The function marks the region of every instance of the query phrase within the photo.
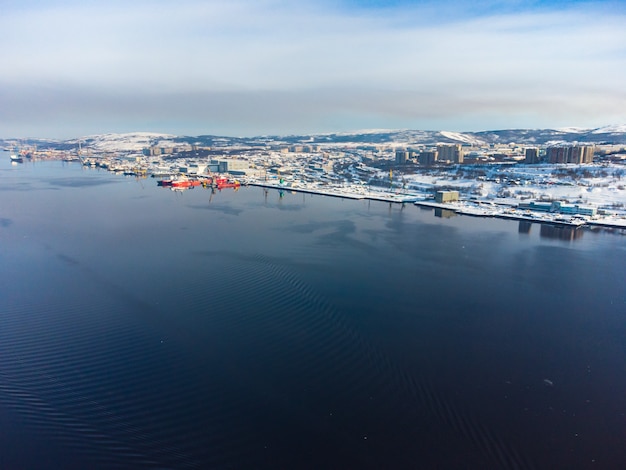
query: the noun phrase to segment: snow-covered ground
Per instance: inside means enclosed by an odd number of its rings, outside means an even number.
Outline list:
[[[626,210],[626,166],[616,164],[564,165],[541,165],[494,166],[491,168],[473,168],[468,166],[440,171],[434,171],[402,176],[405,188],[432,192],[437,189],[452,189],[459,190],[463,198],[470,199],[500,200],[509,203],[531,200],[556,200],[564,202],[595,206],[599,208]],[[379,176],[384,179],[385,174],[381,172]]]

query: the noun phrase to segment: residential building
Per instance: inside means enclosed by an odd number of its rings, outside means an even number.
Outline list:
[[[405,150],[396,150],[395,155],[395,163],[399,165],[403,165],[407,163],[409,159],[409,152]]]
[[[455,163],[463,163],[464,156],[461,144],[437,144],[438,161],[445,161]]]
[[[577,164],[588,163],[592,163],[595,151],[595,147],[592,145],[563,145],[559,146],[548,147],[546,150],[546,158],[549,163],[572,163]]]
[[[438,159],[438,155],[436,150],[430,150],[428,151],[424,151],[420,153],[419,158],[419,164],[422,165],[426,166],[430,166],[434,165],[437,161]]]
[[[535,147],[530,147],[532,148],[526,148],[525,151],[525,156],[524,163],[530,164],[534,164],[539,163],[539,149]]]

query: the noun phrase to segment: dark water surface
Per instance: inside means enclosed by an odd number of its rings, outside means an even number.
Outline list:
[[[180,193],[157,187],[155,180],[137,180],[60,162],[11,164],[6,153],[0,156],[0,469],[154,468],[453,468],[626,468],[626,238],[620,234],[586,230],[577,232],[499,220],[457,217],[413,207],[249,188],[212,193],[199,188]]]

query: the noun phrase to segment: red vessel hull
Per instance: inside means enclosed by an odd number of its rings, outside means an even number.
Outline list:
[[[218,178],[215,180],[215,184],[217,188],[218,189],[229,188],[233,188],[240,187],[240,183],[237,181],[229,181],[228,179],[224,178]]]
[[[220,189],[227,188],[231,188],[240,187],[240,183],[232,183],[228,182],[230,183],[217,184],[217,188]]]
[[[200,181],[192,180],[184,180],[182,181],[172,181],[171,184],[172,187],[187,187],[200,186],[201,182]]]

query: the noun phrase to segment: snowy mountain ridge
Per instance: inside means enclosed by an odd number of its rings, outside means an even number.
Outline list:
[[[190,136],[178,136],[171,134],[148,132],[111,133],[91,135],[67,140],[37,139],[0,139],[0,144],[6,148],[18,145],[34,145],[62,149],[76,149],[79,145],[97,152],[138,152],[150,146],[170,147],[193,144],[204,146],[224,146],[224,144],[242,146],[310,144],[333,145],[389,145],[393,147],[432,146],[442,143],[452,143],[467,146],[483,146],[493,144],[515,144],[526,146],[562,144],[563,143],[626,144],[626,124],[620,125],[615,124],[593,129],[570,127],[555,129],[511,129],[470,132],[415,130],[395,130],[375,129],[350,132],[320,133],[281,136],[231,137],[212,135]]]
[[[626,124],[621,124],[623,125],[611,125],[599,128],[591,131],[591,132],[595,134],[612,133],[626,133]]]

